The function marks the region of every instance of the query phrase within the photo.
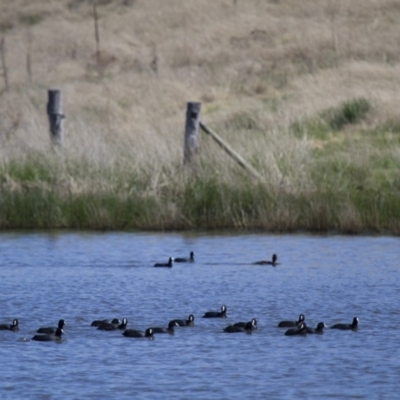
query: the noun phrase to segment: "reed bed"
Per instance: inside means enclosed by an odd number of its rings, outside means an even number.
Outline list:
[[[395,20],[400,14],[397,2],[386,0],[377,3],[371,0],[265,1],[256,0],[215,2],[211,0],[98,1],[101,57],[96,59],[91,2],[42,0],[26,5],[24,0],[0,4],[0,29],[5,40],[9,88],[0,92],[0,229],[133,229],[148,230],[235,229],[283,232],[400,233],[400,119],[396,112],[400,100],[399,29]],[[201,133],[199,165],[194,169],[183,166],[183,135],[186,101],[202,101],[202,121],[214,129],[263,176],[262,180],[255,179],[224,153],[208,135]],[[52,148],[45,111],[47,89],[55,87],[62,89],[66,119],[66,137],[63,149]],[[30,76],[26,64],[28,51],[31,59]]]

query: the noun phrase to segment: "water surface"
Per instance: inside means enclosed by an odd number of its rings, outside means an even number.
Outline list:
[[[11,322],[13,318],[19,318],[20,332],[0,331],[0,355],[3,365],[0,383],[0,399],[36,398],[41,399],[85,399],[116,396],[120,399],[147,399],[172,398],[176,399],[291,398],[395,398],[400,386],[399,340],[400,239],[391,237],[364,237],[248,234],[239,235],[106,233],[4,233],[0,234],[0,323]],[[150,326],[167,326],[169,319],[185,318],[195,314],[195,327],[176,328],[175,335],[157,335],[153,341],[123,337],[119,331],[105,332],[89,327],[93,319],[128,317],[128,328],[145,329]],[[327,330],[324,335],[309,335],[305,337],[287,337],[277,323],[283,319],[295,319],[304,312],[308,325],[315,326],[320,320],[329,325],[340,322],[350,322],[355,315],[360,318],[359,332]],[[28,341],[40,326],[56,325],[60,318],[66,319],[65,340],[62,344]],[[251,335],[223,333],[222,329],[230,323],[249,320],[254,317],[258,319],[258,330]],[[188,264],[175,264],[172,269],[152,268],[155,262],[166,262],[169,256],[188,256],[193,249],[196,262]],[[225,303],[229,313],[226,319],[201,319],[205,311],[218,310]],[[278,254],[280,264],[276,267],[251,265],[254,261],[271,258],[273,252]]]

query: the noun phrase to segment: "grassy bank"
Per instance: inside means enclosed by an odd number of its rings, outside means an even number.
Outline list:
[[[400,118],[397,111],[400,100],[400,57],[398,52],[400,7],[394,2],[322,0],[318,1],[262,1],[256,0],[215,2],[211,0],[165,1],[101,1],[98,6],[101,43],[101,64],[96,63],[91,2],[40,0],[34,3],[17,0],[11,4],[0,4],[0,29],[5,38],[9,88],[0,92],[0,229],[39,228],[106,229],[258,229],[283,232],[297,231],[359,233],[400,233]],[[202,121],[215,130],[263,176],[262,181],[253,178],[218,147],[207,134],[201,134],[200,165],[195,173],[183,167],[183,129],[187,101],[202,101]],[[61,152],[51,148],[45,111],[47,89],[55,87],[63,90],[66,131],[65,146]],[[31,76],[27,75],[25,59],[29,51],[31,62]]]

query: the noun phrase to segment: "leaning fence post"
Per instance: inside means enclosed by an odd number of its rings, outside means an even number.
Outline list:
[[[62,111],[62,96],[60,90],[48,90],[48,95],[47,112],[49,120],[51,139],[54,144],[62,147],[64,139],[64,127],[63,120],[65,116]]]
[[[201,107],[201,103],[195,102],[188,102],[187,105],[186,118],[185,131],[184,154],[184,165],[190,164],[195,165],[199,152],[199,128]]]
[[[222,139],[218,134],[207,127],[204,123],[200,122],[200,127],[203,131],[211,136],[235,161],[254,176],[264,182],[264,178],[249,164],[236,152],[226,143]]]

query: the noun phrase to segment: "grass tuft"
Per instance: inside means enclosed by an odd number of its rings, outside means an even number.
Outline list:
[[[330,128],[337,131],[343,129],[346,125],[358,123],[359,122],[366,117],[371,108],[370,102],[365,98],[357,98],[352,100],[346,101],[341,104],[336,108],[332,108],[321,113],[321,117],[327,122]]]

